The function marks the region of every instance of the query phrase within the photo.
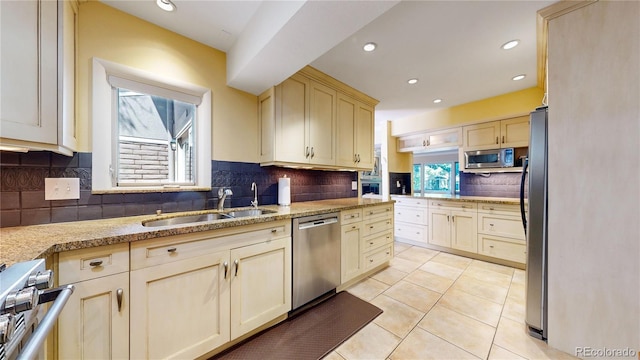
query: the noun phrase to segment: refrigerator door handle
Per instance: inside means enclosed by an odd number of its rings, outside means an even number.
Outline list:
[[[523,161],[523,167],[521,179],[520,190],[520,207],[522,222],[524,229],[525,236],[526,236],[527,228],[527,222],[525,208],[524,199],[525,183],[528,165],[528,158],[524,158]]]

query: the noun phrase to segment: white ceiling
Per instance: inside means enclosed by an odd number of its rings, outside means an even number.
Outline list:
[[[227,85],[258,95],[269,87],[278,83],[308,64],[379,100],[375,119],[382,121],[410,116],[532,87],[537,85],[536,42],[536,11],[557,1],[420,1],[394,0],[372,1],[349,0],[271,1],[173,0],[178,9],[170,13],[160,10],[153,0],[100,0],[109,5],[227,53]],[[511,50],[499,49],[502,44],[513,39],[520,39],[520,45]],[[369,41],[377,43],[379,49],[370,53],[362,52],[362,46]],[[512,77],[519,74],[527,74],[525,80],[513,81]],[[406,84],[409,78],[419,78],[417,85]],[[439,105],[432,102],[435,98],[444,99]]]

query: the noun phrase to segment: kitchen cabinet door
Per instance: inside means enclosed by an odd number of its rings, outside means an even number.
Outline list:
[[[463,142],[465,150],[472,150],[493,149],[500,148],[500,136],[501,126],[500,121],[494,121],[492,122],[482,123],[463,127]]]
[[[275,114],[275,131],[276,141],[275,145],[276,151],[275,157],[279,161],[304,163],[308,163],[308,127],[309,109],[308,105],[309,87],[309,80],[299,75],[294,75],[284,81],[275,88],[275,97],[276,101]]]
[[[197,358],[230,340],[230,312],[229,279],[231,275],[229,265],[229,251],[227,250],[131,271],[131,308],[136,310],[131,312],[131,358],[172,359]]]
[[[528,115],[511,119],[503,120],[501,122],[501,147],[528,147],[530,127]]]
[[[335,153],[336,115],[337,91],[314,81],[311,81],[310,86],[309,115],[308,140],[304,152],[309,154],[307,161],[313,164],[328,165],[335,165],[336,158]]]
[[[75,290],[65,306],[58,319],[58,359],[124,359],[129,358],[129,273],[126,272],[75,283]]]
[[[337,103],[337,144],[336,161],[338,166],[347,166],[351,167],[357,165],[356,148],[356,140],[358,104],[355,100],[342,94],[338,94]]]
[[[287,237],[234,249],[230,251],[231,269],[230,277],[231,287],[230,293],[231,305],[231,339],[234,339],[288,312],[291,308],[291,239]]]
[[[430,209],[428,212],[429,216],[429,234],[428,243],[431,244],[446,247],[451,247],[450,212],[451,211],[445,210]]]
[[[455,249],[476,253],[477,253],[477,215],[475,212],[451,211],[451,247]]]
[[[345,283],[361,274],[363,270],[362,258],[361,255],[363,252],[361,239],[362,237],[362,221],[355,223],[341,226],[341,282]]]
[[[357,156],[357,162],[356,166],[361,169],[372,171],[375,162],[374,157],[374,111],[373,107],[366,105],[362,103],[358,103],[358,107],[355,140],[355,153]]]

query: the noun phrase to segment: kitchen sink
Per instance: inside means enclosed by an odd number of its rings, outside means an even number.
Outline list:
[[[161,219],[143,221],[142,225],[146,227],[151,227],[186,224],[228,219],[232,219],[276,213],[277,211],[273,210],[259,209],[247,209],[243,210],[235,210],[222,213],[212,213],[193,215],[187,215]]]
[[[239,218],[252,216],[256,216],[275,213],[277,212],[273,210],[257,209],[248,209],[246,210],[236,210],[229,212],[223,213],[226,215],[232,218]]]

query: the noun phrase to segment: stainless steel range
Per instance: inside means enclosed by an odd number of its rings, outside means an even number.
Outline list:
[[[54,289],[48,289],[52,286],[53,278],[52,270],[46,270],[44,260],[40,259],[15,264],[7,268],[0,266],[0,360],[25,359],[33,359],[39,357],[42,345],[74,288],[72,284]],[[48,310],[42,304],[54,301]]]

